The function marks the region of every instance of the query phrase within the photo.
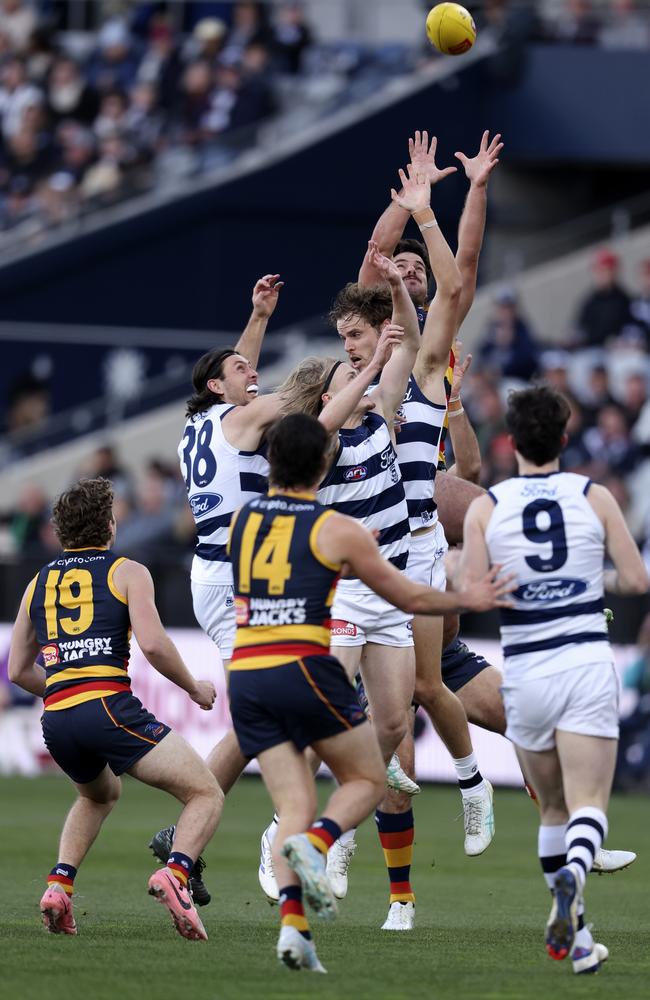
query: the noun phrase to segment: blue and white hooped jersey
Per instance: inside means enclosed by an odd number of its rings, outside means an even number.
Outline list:
[[[605,529],[585,496],[591,483],[588,478],[573,473],[555,472],[509,479],[493,487],[489,492],[495,504],[485,535],[491,563],[503,565],[503,574],[515,573],[518,587],[511,596],[515,606],[501,611],[501,633],[506,679],[530,680],[560,672],[575,666],[598,662],[613,662],[603,610],[603,565],[605,549]]]
[[[222,425],[223,418],[234,407],[230,404],[215,404],[207,410],[193,416],[186,423],[183,437],[178,448],[180,463],[197,529],[197,540],[191,574],[191,581],[223,585],[232,583],[232,569],[226,551],[230,521],[234,512],[247,502],[266,492],[268,485],[268,463],[262,450],[252,452],[240,451],[225,440]]]
[[[359,428],[339,430],[339,448],[335,463],[321,484],[317,496],[318,502],[360,521],[373,531],[379,530],[378,544],[382,555],[398,569],[403,570],[407,564],[410,539],[408,512],[403,483],[396,455],[385,419],[374,412],[365,415]],[[340,580],[338,586],[345,589],[351,582],[356,590],[359,586],[359,580]]]
[[[433,524],[437,519],[437,507],[434,499],[435,489],[435,479],[439,461],[441,435],[448,407],[431,402],[420,389],[413,375],[411,374],[402,404],[397,414],[406,420],[398,426],[396,436],[396,450],[405,490],[411,531]]]

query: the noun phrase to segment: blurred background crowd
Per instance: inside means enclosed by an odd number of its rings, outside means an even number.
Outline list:
[[[258,141],[260,124],[289,110],[295,128],[314,114],[314,106],[337,106],[352,96],[368,92],[432,59],[432,53],[419,36],[412,44],[363,44],[345,39],[320,45],[309,15],[310,4],[299,1],[123,3],[106,1],[58,3],[54,0],[0,0],[0,248],[16,238],[36,242],[42,231],[147,190],[164,189],[185,179],[223,167]],[[480,35],[502,48],[495,72],[506,76],[516,72],[522,47],[530,41],[640,50],[650,48],[650,13],[645,5],[626,0],[599,3],[588,0],[548,0],[535,4],[487,0],[474,9]]]

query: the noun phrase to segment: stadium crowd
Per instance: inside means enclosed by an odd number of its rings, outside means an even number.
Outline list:
[[[99,30],[66,31],[65,4],[4,0],[0,5],[0,249],[20,241],[38,242],[44,231],[131,196],[220,168],[257,142],[257,127],[276,113],[311,103],[311,119],[318,102],[340,104],[350,81],[365,79],[360,93],[373,91],[393,75],[412,71],[424,55],[415,46],[385,45],[373,49],[342,39],[340,45],[319,46],[303,5],[295,0],[262,3],[246,0],[218,5],[221,16],[202,16],[201,5],[152,3],[125,5],[95,4]],[[496,78],[516,73],[523,45],[532,41],[629,49],[650,47],[650,20],[646,9],[641,10],[630,0],[602,6],[582,0],[523,4],[491,0],[473,7],[481,31],[492,36],[502,50],[493,67]]]

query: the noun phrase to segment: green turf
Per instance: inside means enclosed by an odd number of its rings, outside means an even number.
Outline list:
[[[274,954],[278,917],[261,896],[256,877],[259,835],[270,814],[264,791],[257,779],[243,779],[228,799],[222,827],[208,850],[206,881],[213,892],[213,903],[201,912],[211,940],[205,946],[178,939],[165,910],[146,894],[146,881],[154,866],[146,848],[151,833],[174,817],[175,805],[162,794],[127,779],[124,793],[78,877],[75,903],[79,937],[48,936],[40,924],[38,905],[45,874],[54,863],[58,830],[74,791],[62,778],[51,777],[34,780],[0,779],[0,837],[3,864],[0,927],[0,995],[25,1000],[60,997],[72,1000],[141,1000],[179,998],[202,1000],[299,997],[416,998],[487,1000],[491,998],[647,998],[650,975],[649,861],[646,853],[628,872],[588,879],[588,918],[594,922],[597,938],[609,946],[612,959],[599,976],[573,977],[569,962],[555,963],[545,956],[542,933],[549,903],[535,855],[537,813],[522,791],[499,791],[496,798],[497,838],[483,858],[467,859],[463,854],[458,792],[449,788],[427,788],[416,802],[417,834],[414,879],[418,902],[416,931],[392,935],[379,931],[387,906],[385,872],[372,822],[364,824],[351,874],[351,890],[334,925],[311,924],[328,977],[290,972],[278,966]],[[639,850],[648,828],[648,800],[618,797],[610,808],[611,846]]]

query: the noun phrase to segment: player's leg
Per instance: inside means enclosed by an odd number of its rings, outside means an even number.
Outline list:
[[[433,725],[452,757],[463,801],[465,836],[465,853],[471,856],[481,855],[487,848],[494,837],[494,816],[491,785],[481,774],[472,745],[465,710],[459,698],[443,683],[441,665],[443,619],[419,616],[412,621],[416,655],[416,673],[415,700],[427,713]]]
[[[128,768],[128,773],[145,783],[166,791],[183,803],[183,809],[176,825],[171,849],[166,866],[153,874],[149,881],[149,892],[168,908],[175,926],[181,935],[193,940],[207,940],[205,930],[193,906],[188,887],[188,882],[197,859],[216,829],[223,808],[223,794],[212,774],[197,753],[177,734],[169,732],[165,738]]]
[[[236,626],[234,610],[233,589],[232,585],[214,585],[192,581],[193,610],[198,623],[218,648],[225,672],[232,656]],[[247,761],[241,754],[236,736],[231,728],[211,751],[206,761],[224,795],[228,793],[245,768]],[[211,901],[211,896],[201,877],[206,866],[204,859],[199,855],[190,876],[190,889],[195,903],[200,906],[206,905]],[[176,828],[172,825],[159,830],[152,838],[149,846],[156,858],[165,866],[171,851]]]
[[[505,735],[506,725],[505,711],[500,691],[504,679],[501,673],[495,666],[488,665],[466,682],[456,693],[466,713],[468,722],[488,731],[501,735]]]
[[[414,928],[415,908],[415,896],[410,882],[414,837],[414,822],[411,795],[388,788],[375,813],[375,820],[389,879],[389,907],[387,917],[381,930],[392,931],[406,931]],[[409,777],[415,780],[415,750],[413,734],[414,713],[412,712],[407,734],[397,750],[402,768]]]
[[[96,779],[83,783],[76,783],[78,797],[67,816],[61,834],[57,862],[48,876],[48,887],[41,900],[40,907],[46,929],[52,933],[76,934],[77,930],[72,909],[72,896],[75,877],[82,862],[96,838],[103,823],[120,797],[121,782],[105,765]]]
[[[297,970],[303,968],[317,972],[326,972],[318,960],[303,902],[303,889],[299,875],[290,867],[282,851],[282,846],[287,839],[308,829],[315,818],[317,802],[313,776],[305,757],[290,741],[272,747],[258,754],[258,761],[264,781],[274,806],[278,820],[272,851],[274,868],[279,888],[281,929],[277,947],[278,959],[290,968]]]
[[[372,722],[383,758],[387,763],[405,736],[409,725],[410,706],[412,701],[415,677],[415,663],[412,645],[395,646],[369,641],[365,647],[361,667],[361,673],[369,705]]]

